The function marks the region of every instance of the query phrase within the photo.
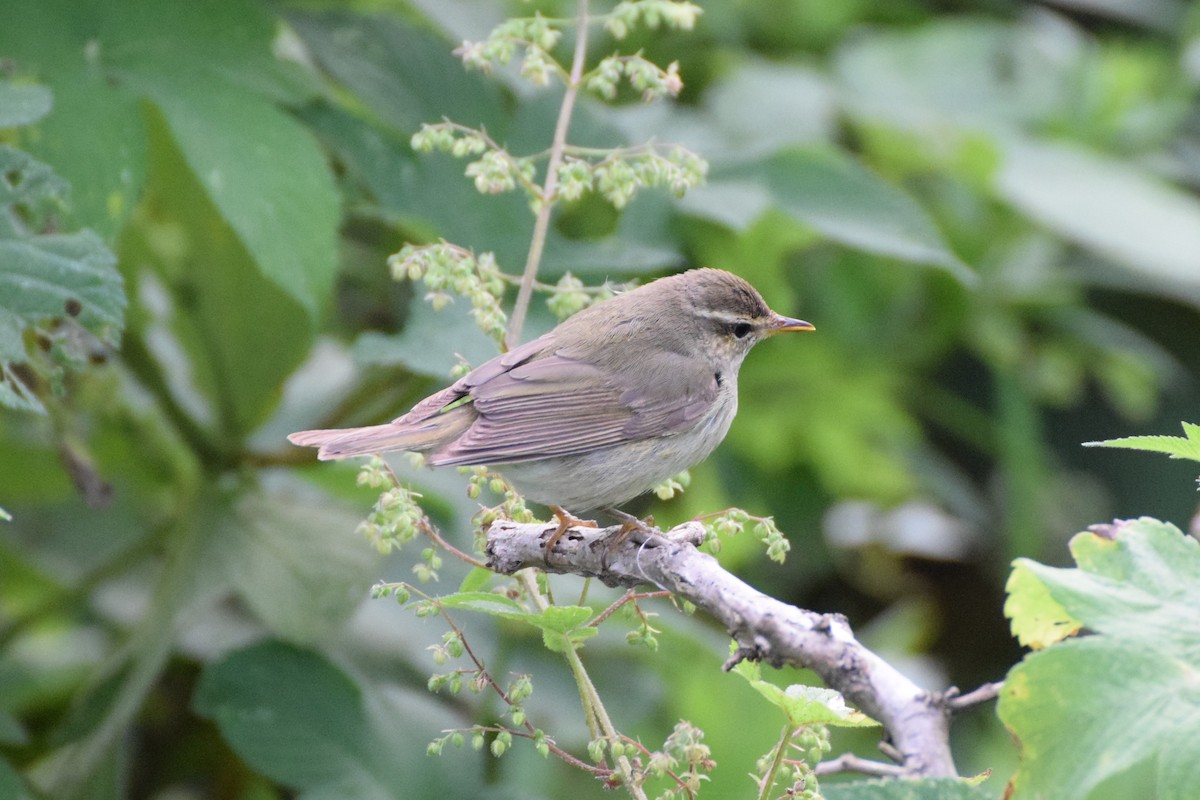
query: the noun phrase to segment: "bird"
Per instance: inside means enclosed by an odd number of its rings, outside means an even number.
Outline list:
[[[300,431],[287,437],[295,445],[317,448],[320,461],[401,450],[422,453],[429,466],[485,465],[499,472],[524,498],[546,505],[563,521],[574,513],[597,510],[628,518],[618,507],[706,458],[726,436],[738,408],[737,377],[744,358],[755,344],[778,333],[815,330],[811,323],[774,313],[751,283],[728,271],[703,267],[663,277],[580,310],[543,335],[487,361],[389,423],[355,428]]]

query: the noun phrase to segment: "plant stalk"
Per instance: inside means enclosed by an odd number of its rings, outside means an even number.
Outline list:
[[[581,83],[586,60],[588,27],[588,0],[579,0],[573,61],[555,128],[542,189],[540,193],[531,243],[506,337],[506,345],[510,350],[519,344],[545,245],[557,184],[557,173],[562,162],[572,113]]]

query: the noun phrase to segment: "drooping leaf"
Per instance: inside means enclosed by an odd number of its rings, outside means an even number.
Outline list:
[[[337,265],[336,250],[340,211],[335,186],[327,164],[311,135],[290,117],[259,97],[229,87],[198,82],[181,81],[165,88],[151,86],[151,92],[184,159],[227,224],[233,229],[263,275],[296,300],[314,319],[322,302],[329,295]]]
[[[170,331],[189,359],[175,392],[188,395],[189,407],[208,406],[195,416],[216,423],[219,435],[227,441],[237,441],[256,428],[279,403],[281,383],[304,358],[315,335],[313,320],[294,296],[263,276],[258,264],[193,173],[161,115],[150,114],[152,179],[147,191],[145,221],[124,242],[124,259],[151,265],[173,302],[167,303],[154,321]]]
[[[1067,614],[1092,634],[1069,639],[1029,655],[1008,674],[997,711],[1021,747],[1021,765],[1011,781],[1017,797],[1085,798],[1100,784],[1138,770],[1157,786],[1157,798],[1184,800],[1194,795],[1200,751],[1194,732],[1200,729],[1200,697],[1196,677],[1200,654],[1200,626],[1195,609],[1200,606],[1200,543],[1168,524],[1147,518],[1111,526],[1104,535],[1089,532],[1077,535],[1070,543],[1078,568],[1053,568],[1025,560],[1018,562]]]

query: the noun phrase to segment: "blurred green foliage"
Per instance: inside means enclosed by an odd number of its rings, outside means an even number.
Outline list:
[[[509,273],[523,265],[533,218],[519,195],[480,196],[455,158],[413,153],[408,141],[421,124],[452,118],[523,154],[549,145],[559,94],[531,91],[511,74],[466,72],[450,51],[512,14],[573,15],[572,2],[159,0],[15,0],[0,9],[0,504],[14,519],[0,524],[0,797],[285,797],[600,796],[587,777],[517,745],[501,760],[463,750],[427,760],[424,746],[444,729],[491,721],[504,711],[490,697],[431,695],[424,689],[441,627],[364,596],[377,578],[408,579],[416,554],[378,556],[354,530],[375,499],[344,466],[320,465],[282,438],[290,430],[385,421],[448,379],[458,353],[477,364],[496,351],[459,303],[433,314],[412,286],[392,282],[385,262],[405,242],[443,239],[495,256]],[[708,264],[744,275],[778,311],[814,321],[819,333],[758,348],[741,371],[741,411],[728,439],[676,500],[637,507],[667,524],[734,505],[776,520],[793,545],[787,565],[770,565],[748,535],[724,543],[721,561],[782,600],[849,615],[865,642],[934,689],[1000,678],[1020,656],[1001,616],[1003,582],[1013,556],[1064,562],[1069,534],[1115,515],[1187,520],[1195,508],[1186,466],[1079,447],[1079,442],[1168,429],[1194,415],[1200,364],[1200,4],[1171,0],[1055,3],[791,0],[709,3],[694,32],[637,31],[621,47],[679,67],[685,87],[677,103],[645,105],[627,91],[612,106],[582,99],[570,141],[600,147],[654,139],[688,145],[710,161],[709,183],[680,199],[644,190],[621,212],[586,197],[556,215],[539,279],[552,283],[569,271],[593,286]],[[723,674],[724,633],[662,605],[655,654],[603,629],[583,650],[597,687],[625,731],[659,743],[681,716],[701,727],[718,765],[704,797],[748,796],[747,772],[779,735],[768,707],[744,681]],[[587,742],[573,682],[537,632],[463,617],[465,630],[494,673],[534,675],[527,715],[573,753]],[[963,774],[996,770],[984,788],[997,796],[1017,757],[989,708],[957,723],[955,745]],[[474,509],[460,474],[414,470],[395,462],[450,539],[467,548]],[[872,735],[837,732],[833,751],[872,748]],[[1107,781],[1095,798],[1136,788],[1140,773]],[[527,337],[553,325],[553,314],[535,305]],[[448,562],[440,581],[451,592],[467,572]],[[32,289],[20,277],[33,269],[54,279]],[[555,579],[561,598],[578,597],[577,583]]]

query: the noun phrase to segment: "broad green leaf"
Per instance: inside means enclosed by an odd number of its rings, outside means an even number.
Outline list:
[[[295,13],[288,16],[292,25],[310,49],[317,63],[348,88],[370,113],[394,125],[408,137],[423,123],[449,118],[471,127],[485,126],[493,135],[505,139],[503,122],[506,117],[503,97],[495,83],[474,72],[465,71],[460,60],[452,54],[455,44],[393,15],[370,15],[339,11],[315,13]]]
[[[145,201],[145,219],[123,243],[122,259],[130,263],[147,263],[157,269],[172,301],[157,321],[168,327],[182,345],[190,363],[182,371],[193,384],[176,388],[179,393],[197,392],[209,408],[209,416],[225,439],[236,442],[257,427],[278,404],[281,383],[307,355],[314,334],[312,321],[294,296],[265,278],[236,231],[229,226],[187,163],[160,115],[150,115],[152,177]]]
[[[204,668],[192,700],[195,713],[213,721],[228,745],[251,769],[294,790],[297,797],[329,799],[360,798],[367,800],[475,796],[481,756],[465,752],[444,761],[426,758],[425,745],[444,728],[454,712],[426,694],[393,687],[383,691],[355,678],[318,653],[269,640],[231,653]]]
[[[0,81],[0,129],[9,128],[31,124],[41,119],[49,113],[53,103],[52,93],[45,86],[16,84],[9,81]]]
[[[221,215],[251,255],[258,270],[298,302],[313,319],[330,292],[337,264],[337,230],[340,216],[339,203],[331,173],[313,138],[296,121],[259,97],[225,86],[182,80],[172,85],[148,87],[181,154]]]
[[[1164,436],[1135,436],[1109,440],[1084,443],[1084,446],[1124,448],[1169,454],[1171,458],[1180,458],[1200,461],[1200,425],[1183,422],[1184,437]]]
[[[213,721],[234,750],[254,769],[289,786],[307,789],[328,785],[341,786],[352,777],[368,797],[393,797],[379,779],[377,765],[371,763],[370,731],[362,690],[346,675],[318,654],[278,643],[268,642],[235,652],[204,670],[192,701],[196,713]]]
[[[931,219],[910,196],[886,182],[841,152],[823,147],[788,150],[766,160],[714,175],[713,184],[719,186],[724,179],[732,180],[735,187],[745,187],[747,181],[765,187],[774,205],[796,221],[812,227],[828,238],[854,248],[897,259],[942,267],[963,281],[973,281],[973,274],[951,251]],[[762,197],[755,192],[744,196],[753,208],[758,208]]]
[[[1011,137],[1001,143],[1003,162],[995,177],[995,189],[1002,198],[1027,215],[1065,237],[1151,279],[1179,282],[1192,286],[1200,284],[1200,200],[1129,163],[1078,146]]]
[[[796,684],[783,688],[761,678],[761,663],[742,660],[731,670],[744,678],[759,694],[782,711],[792,726],[820,724],[847,727],[877,726],[879,723],[859,711],[848,706],[840,693],[832,689]]]
[[[338,629],[364,600],[379,572],[380,557],[356,531],[358,517],[324,503],[314,503],[302,496],[288,496],[282,488],[270,493],[257,493],[240,498],[223,534],[226,545],[220,549],[226,561],[226,571],[239,595],[267,627],[283,639],[301,644],[318,641]]]
[[[1145,770],[1162,800],[1183,800],[1194,797],[1195,762],[1200,761],[1200,747],[1194,734],[1200,727],[1200,685],[1196,676],[1200,658],[1200,543],[1168,524],[1147,518],[1111,526],[1107,535],[1081,533],[1070,544],[1079,567],[1062,570],[1024,561],[1022,565],[1068,614],[1093,634],[1067,640],[1029,655],[1009,673],[997,711],[1021,747],[1021,765],[1012,782],[1017,797],[1087,798],[1092,790],[1133,770]]]
[[[998,793],[982,787],[973,785],[966,780],[949,778],[899,779],[863,780],[840,783],[822,782],[821,793],[826,800],[994,800]]]

